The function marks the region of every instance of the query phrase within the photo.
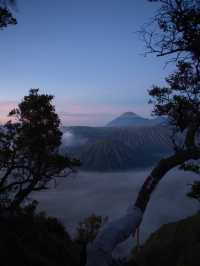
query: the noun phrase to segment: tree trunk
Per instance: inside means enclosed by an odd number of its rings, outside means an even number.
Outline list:
[[[115,247],[120,243],[126,240],[130,235],[135,233],[136,229],[138,228],[142,221],[143,215],[153,192],[164,175],[170,170],[179,165],[180,165],[189,160],[192,159],[196,160],[200,158],[200,150],[188,150],[180,151],[169,157],[161,160],[158,164],[152,171],[145,181],[140,190],[137,198],[134,204],[129,208],[127,212],[123,217],[108,224],[101,230],[96,238],[92,243],[88,245],[87,250],[87,266],[110,266],[112,263],[112,252]]]

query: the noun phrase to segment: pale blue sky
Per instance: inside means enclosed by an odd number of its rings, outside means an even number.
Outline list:
[[[16,16],[19,24],[14,27],[10,27],[0,32],[0,49],[1,53],[0,68],[0,100],[1,104],[0,111],[1,116],[12,106],[26,94],[30,88],[39,88],[43,91],[55,95],[56,107],[63,120],[63,124],[77,124],[102,125],[115,116],[125,111],[134,111],[145,116],[149,115],[148,96],[147,91],[153,83],[160,84],[169,70],[163,69],[164,61],[153,56],[144,57],[140,54],[144,51],[144,45],[139,39],[138,35],[134,34],[143,24],[149,20],[158,6],[154,3],[150,3],[146,0],[35,0],[18,0]]]

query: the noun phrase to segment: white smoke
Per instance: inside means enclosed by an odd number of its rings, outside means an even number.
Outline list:
[[[75,147],[84,145],[86,142],[88,140],[74,135],[71,131],[67,130],[69,131],[64,132],[62,138],[62,146],[67,147]]]

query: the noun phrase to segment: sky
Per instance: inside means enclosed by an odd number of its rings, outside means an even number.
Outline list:
[[[158,59],[155,55],[143,56],[145,49],[144,44],[136,33],[153,15],[158,7],[158,3],[150,3],[146,0],[46,0],[18,0],[14,11],[18,22],[18,26],[12,26],[0,31],[0,50],[1,54],[0,67],[0,122],[7,120],[6,115],[10,109],[17,105],[28,92],[30,88],[40,88],[41,93],[53,94],[55,98],[56,111],[60,116],[64,125],[79,125],[102,126],[115,117],[126,111],[132,111],[146,117],[150,116],[151,107],[148,103],[148,90],[154,84],[163,84],[163,80],[169,71],[164,66],[165,59]]]

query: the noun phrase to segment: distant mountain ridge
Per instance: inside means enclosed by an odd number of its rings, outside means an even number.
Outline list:
[[[160,118],[150,119],[142,117],[133,112],[126,112],[114,119],[105,126],[110,127],[131,127],[152,126],[160,124],[165,120],[164,118]]]
[[[93,127],[80,127],[82,126],[66,128],[65,131],[70,132],[80,145],[74,145],[67,144],[64,149],[65,152],[80,159],[82,163],[81,170],[94,171],[99,171],[103,172],[110,171],[118,171],[136,169],[149,167],[172,151],[172,144],[170,138],[170,129],[166,126],[157,125],[159,126],[135,127],[101,127],[97,128]]]

